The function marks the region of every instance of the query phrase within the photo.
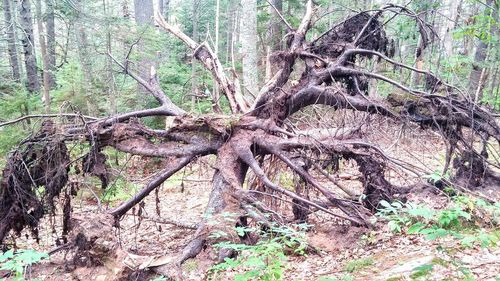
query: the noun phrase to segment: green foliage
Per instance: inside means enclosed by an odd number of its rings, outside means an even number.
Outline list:
[[[247,228],[241,227],[236,229],[239,236],[243,236],[248,232],[253,232],[260,231],[261,239],[254,245],[250,245],[227,242],[216,243],[216,247],[223,249],[228,249],[233,250],[239,253],[238,259],[226,258],[223,263],[213,266],[210,270],[210,275],[213,280],[217,280],[217,274],[221,272],[236,268],[244,271],[244,273],[235,275],[234,281],[259,280],[269,281],[276,280],[283,280],[284,271],[287,267],[287,260],[286,253],[291,252],[301,255],[305,255],[306,243],[304,232],[285,227],[280,227],[276,226],[266,231],[259,230],[254,228]],[[303,230],[303,224],[298,227]],[[217,234],[217,238],[223,236]]]
[[[445,179],[449,179],[450,177],[450,175],[449,170],[444,176],[438,169],[431,174],[428,175],[424,178],[427,178],[430,182],[434,184],[435,183],[439,181]]]
[[[427,278],[432,271],[434,266],[433,264],[425,264],[415,268],[413,272],[410,276],[413,280],[423,278],[423,279]]]
[[[65,102],[69,103],[78,108],[85,111],[87,107],[86,99],[90,93],[85,93],[84,86],[84,82],[83,75],[80,64],[76,59],[69,59],[67,63],[62,66],[56,73],[56,80],[58,85],[57,89],[51,92],[52,101],[53,107],[60,105]]]
[[[374,260],[371,258],[364,258],[362,259],[354,260],[347,263],[344,269],[346,271],[352,273],[360,270],[367,267],[374,265]]]
[[[0,83],[0,122],[18,118],[29,113],[35,112],[42,108],[40,97],[40,95],[32,95],[27,93],[19,84],[13,83]],[[36,128],[39,122],[32,121],[30,124],[24,123],[18,123],[8,126],[0,127],[0,168],[4,165],[4,158],[9,151],[24,138],[28,135],[32,128]]]
[[[129,181],[122,176],[118,176],[112,183],[104,192],[101,199],[104,202],[118,202],[129,199],[130,197],[138,191],[139,187],[133,183]],[[96,185],[98,184],[96,181]]]
[[[465,196],[455,196],[452,206],[442,210],[435,210],[423,205],[417,205],[409,203],[403,204],[399,202],[390,203],[383,201],[377,215],[388,220],[388,225],[391,231],[399,233],[404,231],[409,234],[418,234],[425,235],[427,239],[432,240],[448,236],[452,236],[460,240],[463,246],[470,247],[478,243],[481,247],[487,247],[496,245],[500,237],[498,231],[487,232],[483,229],[476,227],[475,222],[483,221],[486,216],[493,222],[495,222],[500,213],[500,206],[497,204],[493,205],[488,203],[481,199],[476,199]],[[481,210],[481,216],[475,215],[474,211]]]
[[[20,250],[14,253],[14,250],[10,250],[0,255],[0,263],[1,265],[0,270],[5,270],[12,271],[14,274],[13,280],[20,281],[26,280],[24,275],[26,268],[43,260],[49,258],[48,254],[35,251],[31,249],[29,250]]]

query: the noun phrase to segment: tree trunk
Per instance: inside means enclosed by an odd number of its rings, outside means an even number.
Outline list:
[[[98,109],[95,102],[92,101],[93,98],[92,93],[92,86],[94,82],[93,70],[92,63],[90,55],[88,51],[88,43],[87,36],[85,28],[85,24],[82,17],[85,7],[82,0],[76,0],[75,4],[79,12],[77,14],[75,21],[75,39],[78,49],[77,51],[79,59],[83,74],[84,81],[83,90],[86,97],[87,108],[87,112],[92,115],[98,115]]]
[[[214,52],[216,56],[219,56],[219,34],[220,12],[220,0],[216,0],[215,27],[215,35]],[[216,82],[217,81],[214,81],[213,92],[213,96],[212,107],[215,113],[222,113],[221,109],[219,104],[220,94],[219,88]]]
[[[50,113],[50,95],[49,91],[50,87],[50,83],[49,72],[50,74],[49,65],[49,58],[47,52],[47,48],[44,33],[42,14],[41,0],[36,0],[35,4],[36,12],[36,17],[40,46],[42,56],[43,66],[43,97],[46,114]]]
[[[233,1],[229,1],[229,2],[226,7],[226,41],[226,46],[225,44],[226,50],[225,63],[230,65],[231,59],[231,52],[233,36],[235,19],[234,20],[235,14],[236,6]]]
[[[257,0],[242,0],[241,5],[242,11],[241,15],[240,36],[242,56],[243,76],[243,81],[244,93],[250,92],[252,96],[257,96],[259,87],[258,78],[257,42],[258,41],[257,30]]]
[[[276,51],[281,50],[281,42],[283,34],[283,30],[282,21],[276,13],[275,9],[271,6],[269,8],[269,13],[272,14],[269,29],[269,40],[271,47],[271,51]],[[271,0],[271,2],[279,13],[283,14],[283,4],[282,0]]]
[[[46,19],[47,41],[48,67],[49,71],[49,81],[52,88],[56,85],[55,73],[56,69],[56,46],[55,23],[55,5],[54,0],[46,0]]]
[[[8,48],[9,60],[11,68],[13,80],[19,82],[20,80],[20,75],[19,64],[16,41],[17,41],[15,30],[15,22],[12,17],[12,13],[10,0],[3,0],[4,19],[6,24],[6,31]]]
[[[152,27],[154,23],[154,5],[153,0],[134,0],[134,12],[135,20],[136,24],[142,28]],[[148,54],[143,53],[139,53],[138,70],[141,76],[147,80],[149,80],[150,74],[151,69],[154,65],[153,61],[147,57]],[[147,91],[142,85],[138,85],[138,99],[140,105],[145,105],[144,96],[147,96]],[[138,50],[144,50],[145,48],[144,42],[141,40],[138,45]]]
[[[22,30],[22,40],[21,40],[24,52],[24,59],[26,71],[27,81],[27,88],[29,92],[36,92],[40,90],[40,85],[37,73],[36,55],[35,54],[33,31],[33,25],[31,11],[31,4],[29,0],[22,0],[19,5],[20,23]]]
[[[441,30],[441,37],[443,41],[443,45],[446,56],[451,56],[453,53],[453,45],[454,41],[453,40],[452,33],[456,25],[457,16],[459,12],[459,8],[463,0],[445,0],[446,10],[445,17],[443,17],[443,22]]]
[[[197,61],[194,55],[193,54],[191,61],[192,72],[191,75],[191,95],[192,93],[191,102],[191,111],[195,111],[196,101],[196,97],[198,92],[197,71]],[[196,43],[198,40],[198,8],[199,0],[192,0],[192,38]]]
[[[117,93],[116,88],[116,84],[114,75],[113,70],[113,63],[111,57],[107,55],[106,59],[106,63],[107,83],[109,86],[105,87],[107,88],[109,104],[108,112],[112,115],[115,115],[117,112],[117,99],[116,95]],[[112,45],[110,27],[108,21],[106,21],[106,49],[109,54],[112,54]],[[104,13],[108,18],[108,5],[107,0],[103,0],[103,7]]]
[[[478,102],[481,100],[483,91],[486,74],[486,69],[484,66],[485,61],[486,61],[489,44],[489,41],[478,39],[479,40],[474,57],[474,60],[469,78],[469,84],[468,88],[471,96],[473,96],[475,101]],[[498,14],[498,6],[496,5],[493,6],[493,0],[487,0],[485,9],[483,15],[486,17],[493,17]],[[490,32],[493,31],[493,24],[490,28]]]

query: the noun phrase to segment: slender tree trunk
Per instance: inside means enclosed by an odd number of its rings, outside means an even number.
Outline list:
[[[469,91],[471,95],[474,95],[474,100],[477,102],[481,100],[482,96],[487,69],[484,66],[487,56],[489,44],[489,41],[479,39],[479,40],[474,57],[474,60],[469,78]],[[484,16],[489,17],[498,18],[498,5],[494,5],[493,0],[486,0],[486,6],[484,12]],[[490,33],[494,34],[494,23],[490,28]]]
[[[154,5],[153,0],[134,0],[134,12],[135,20],[136,24],[142,28],[153,27],[154,21]],[[154,66],[154,61],[149,58],[147,52],[142,52],[144,53],[139,53],[138,70],[142,77],[143,77],[147,80],[149,80],[151,68]],[[138,85],[138,98],[139,104],[145,104],[144,97],[147,96],[147,91],[142,85]],[[144,42],[141,40],[138,45],[138,50],[144,50],[145,48]]]
[[[448,0],[443,2],[446,7],[445,10],[445,17],[443,17],[443,23],[441,26],[441,36],[445,53],[448,56],[452,55],[453,51],[453,40],[452,33],[456,24],[455,20],[456,20],[458,13],[458,9],[461,5],[462,0]]]
[[[87,108],[87,112],[92,115],[98,115],[98,109],[93,101],[92,92],[92,87],[94,80],[92,69],[92,63],[88,49],[88,43],[87,36],[82,16],[85,6],[81,4],[84,3],[82,0],[76,0],[75,4],[79,12],[77,14],[75,22],[75,37],[78,49],[77,50],[79,59],[83,74],[84,81],[83,90],[86,97]]]
[[[113,72],[113,63],[111,57],[107,55],[106,62],[107,84],[109,85],[107,88],[109,104],[108,112],[112,115],[117,114],[117,100],[116,93],[117,95],[115,78]],[[110,27],[108,20],[106,20],[106,48],[108,53],[112,55],[112,45]],[[103,0],[103,6],[104,14],[109,18],[108,11],[109,10],[107,0]]]
[[[56,69],[56,45],[55,22],[55,5],[54,0],[46,0],[46,19],[47,41],[48,67],[49,71],[49,81],[52,88],[56,85],[55,73]]]
[[[19,82],[20,80],[20,75],[19,64],[16,41],[17,41],[15,30],[15,22],[12,17],[11,0],[3,0],[4,20],[5,19],[8,50],[9,60],[11,68],[13,80]]]
[[[44,33],[42,14],[41,0],[35,0],[36,15],[36,19],[38,31],[40,47],[42,56],[43,66],[43,97],[45,109],[45,113],[50,113],[50,92],[49,94],[50,87],[50,83],[49,72],[50,74],[49,65],[49,60],[47,52],[47,48]]]
[[[271,50],[276,51],[281,50],[282,46],[281,47],[281,42],[283,34],[283,27],[282,23],[275,10],[271,5],[269,8],[269,13],[272,14],[269,29],[269,41],[271,44]],[[271,0],[271,2],[278,11],[283,15],[283,4],[282,0]]]
[[[258,78],[257,42],[258,41],[257,30],[257,0],[241,0],[241,7],[242,7],[240,31],[241,31],[240,37],[242,54],[243,76],[243,86],[245,90],[244,93],[250,92],[253,96],[257,95],[259,87]]]
[[[226,44],[225,49],[226,47],[225,59],[225,63],[228,64],[230,63],[231,51],[231,46],[233,30],[234,18],[234,10],[233,6],[234,6],[230,0],[226,7],[226,16]]]
[[[474,35],[470,35],[468,36],[464,36],[463,39],[463,55],[467,55],[471,54],[474,49],[475,40],[475,36]],[[470,15],[467,21],[466,25],[473,25],[475,20],[473,18],[474,15],[478,15],[480,13],[480,9],[479,8],[480,4],[478,2],[474,1],[471,8],[469,8],[470,12]],[[458,13],[462,13],[469,9],[467,9],[463,7],[460,7],[460,12]]]
[[[22,40],[21,40],[24,52],[24,59],[26,71],[27,81],[27,88],[29,92],[36,92],[40,90],[40,85],[37,73],[36,58],[34,44],[33,29],[33,25],[31,11],[31,4],[29,0],[20,0],[19,7],[20,20],[20,24],[22,29]]]
[[[420,70],[423,70],[424,66],[424,61],[426,48],[428,43],[423,40],[422,36],[419,36],[418,39],[417,47],[415,51],[415,67]],[[412,80],[412,84],[416,87],[421,83],[421,77],[422,77],[421,73],[415,72],[413,72]],[[431,9],[430,11],[425,12],[423,18],[424,22],[428,22],[427,21],[429,17],[429,12],[433,14]]]
[[[283,14],[283,4],[282,0],[271,0],[272,5],[273,6],[269,5],[269,14],[272,15],[270,20],[268,29],[267,40],[270,44],[266,48],[266,66],[265,81],[268,81],[273,75],[276,71],[277,65],[273,65],[271,61],[271,56],[273,52],[281,50],[282,46],[283,29],[281,20],[276,11],[277,9],[279,13]]]
[[[198,92],[197,69],[197,61],[195,57],[193,56],[191,60],[192,71],[191,78],[191,92],[192,96],[191,101],[191,110],[194,111],[196,104],[196,96]],[[192,32],[192,38],[196,43],[198,40],[198,8],[199,0],[192,0],[192,23],[193,27]]]
[[[219,34],[220,12],[220,0],[216,0],[215,32],[215,42],[214,51],[217,56],[219,56]],[[221,113],[220,107],[219,103],[220,95],[218,84],[214,80],[213,95],[212,107],[214,111],[214,112]]]

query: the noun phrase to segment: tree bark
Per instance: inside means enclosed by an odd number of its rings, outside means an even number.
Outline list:
[[[43,96],[45,111],[48,115],[50,112],[50,92],[49,94],[50,86],[50,80],[49,59],[47,51],[47,47],[45,39],[44,32],[42,14],[42,7],[41,0],[36,0],[35,4],[36,12],[36,18],[38,30],[39,39],[41,54],[42,54],[43,68],[42,76],[43,78]]]
[[[75,39],[78,49],[77,51],[83,75],[84,80],[83,85],[83,89],[86,101],[87,111],[90,115],[96,116],[98,114],[98,110],[97,105],[93,100],[92,90],[95,79],[94,79],[92,62],[91,57],[88,50],[88,44],[87,33],[85,27],[85,23],[83,17],[83,13],[85,10],[84,2],[81,0],[76,0],[75,4],[78,10],[75,20],[75,30],[74,28],[75,35]]]
[[[135,20],[136,24],[142,28],[148,28],[153,26],[154,20],[154,5],[153,0],[134,0],[134,12]],[[149,80],[151,69],[154,65],[153,61],[147,57],[148,54],[143,53],[139,53],[138,70],[140,75],[144,78]],[[145,105],[145,101],[143,100],[144,96],[147,96],[147,90],[142,86],[138,84],[138,98],[139,104]],[[145,45],[142,39],[138,45],[138,50],[145,50]]]
[[[231,59],[232,43],[233,39],[234,27],[236,20],[235,21],[236,7],[234,1],[229,1],[229,2],[226,7],[226,38],[225,42],[226,52],[225,61],[226,65],[231,63]]]
[[[20,73],[17,46],[16,42],[17,40],[15,29],[15,22],[12,17],[11,0],[3,0],[4,20],[5,19],[8,50],[9,58],[13,80],[19,82],[20,80]]]
[[[33,24],[31,12],[31,5],[30,0],[22,0],[19,4],[20,23],[22,30],[22,40],[21,40],[24,52],[24,58],[27,80],[26,84],[28,91],[32,93],[40,90],[40,85],[37,70],[36,58],[34,45],[33,28]]]
[[[216,0],[215,23],[215,29],[214,34],[215,32],[214,52],[217,57],[219,57],[219,34],[220,12],[220,0]],[[215,113],[222,113],[219,103],[220,97],[220,90],[216,81],[214,81],[213,92],[213,96],[212,107]]]
[[[243,81],[244,93],[250,92],[251,96],[257,96],[259,87],[258,78],[257,42],[258,41],[257,28],[257,0],[241,0],[241,7],[242,9],[240,27],[240,36],[242,56],[243,76]]]
[[[195,110],[198,91],[197,65],[197,61],[194,54],[191,59],[191,91],[192,95],[191,100],[191,111]],[[198,25],[199,17],[198,12],[199,0],[192,0],[192,38],[196,43],[198,40]]]
[[[56,80],[55,76],[56,66],[56,45],[55,22],[55,5],[54,0],[46,0],[46,17],[47,43],[48,65],[49,75],[49,79],[50,87],[52,88],[56,86]]]
[[[484,64],[486,60],[489,46],[491,42],[480,39],[478,39],[478,43],[474,57],[474,61],[472,67],[469,78],[469,84],[468,88],[471,96],[473,96],[475,101],[478,102],[480,101],[482,97],[486,73],[487,69],[485,68]],[[493,17],[498,14],[498,5],[494,5],[492,0],[486,0],[486,6],[483,15],[486,17]],[[493,24],[490,28],[490,33],[494,31]]]
[[[271,51],[276,51],[281,50],[281,42],[283,35],[283,27],[282,22],[276,13],[275,9],[271,6],[269,8],[269,13],[275,16],[271,16],[271,19],[269,29],[269,40],[271,47]],[[283,0],[271,0],[271,2],[279,13],[283,14]]]
[[[454,41],[452,35],[454,29],[455,29],[457,17],[459,13],[459,7],[461,7],[463,0],[448,0],[444,2],[447,7],[445,15],[441,30],[441,36],[445,53],[447,56],[451,56],[453,53]]]
[[[108,112],[112,115],[115,115],[117,112],[117,97],[116,84],[115,77],[113,71],[113,63],[111,57],[107,55],[106,59],[106,63],[107,83],[107,88],[109,104]],[[108,54],[112,54],[112,42],[111,37],[110,26],[108,21],[106,21],[106,49]],[[109,11],[107,0],[103,0],[103,7],[104,13],[108,18],[108,9]]]

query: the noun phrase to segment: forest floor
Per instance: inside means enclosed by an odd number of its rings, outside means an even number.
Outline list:
[[[413,235],[390,232],[387,222],[379,221],[373,229],[351,227],[316,213],[307,222],[313,226],[306,234],[308,243],[320,252],[303,256],[288,256],[285,265],[285,280],[414,280],[500,280],[500,247],[496,246],[484,248],[477,246],[466,248],[462,247],[459,240],[451,236],[429,241],[422,235]],[[159,217],[193,226],[202,219],[210,191],[211,159],[186,169],[183,178],[177,177],[166,182],[156,195],[152,194],[146,199],[140,218],[135,210],[121,221],[120,230],[115,233],[119,239],[122,249],[131,254],[155,257],[172,257],[180,253],[193,236],[194,230],[154,221]],[[444,158],[443,145],[434,134],[415,129],[400,136],[398,144],[393,144],[394,136],[380,130],[373,134],[372,140],[382,145],[388,154],[408,157],[415,164],[433,171]],[[122,264],[123,260],[114,260],[106,262],[101,266],[73,268],[68,268],[65,253],[61,251],[51,256],[49,260],[31,269],[29,277],[45,280],[112,280],[115,268]],[[185,280],[233,280],[239,269],[229,270],[208,277],[208,270],[213,263],[208,253],[202,252],[196,259],[188,260],[183,266]],[[98,202],[89,191],[80,194],[73,202],[74,214],[83,216],[116,205],[125,194],[117,194],[111,202]],[[36,243],[32,238],[23,236],[15,240],[19,248],[33,248],[44,252],[55,247],[55,236],[52,232],[51,223],[43,223],[40,230],[40,243]],[[448,197],[430,192],[409,195],[408,202],[423,203],[436,209],[445,208],[450,201]],[[415,180],[402,173],[391,172],[388,176],[391,180],[402,185]],[[498,201],[498,187],[493,190],[481,190],[483,194]],[[132,164],[126,174],[140,174],[136,170],[145,170],[144,166]],[[343,173],[356,175],[356,169],[346,162]],[[343,184],[357,191],[360,187],[347,180]],[[381,126],[390,131],[391,124]],[[425,268],[432,264],[431,271]],[[137,164],[141,159],[133,159]],[[393,130],[392,134],[400,134]]]

